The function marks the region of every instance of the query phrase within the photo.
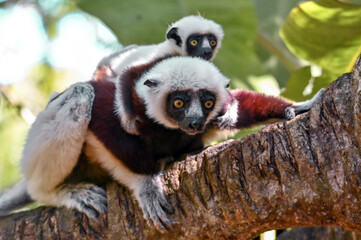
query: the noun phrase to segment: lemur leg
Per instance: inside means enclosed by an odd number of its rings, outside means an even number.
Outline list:
[[[90,184],[68,185],[62,185],[63,181],[71,172],[76,164],[82,149],[91,115],[91,110],[94,97],[94,91],[91,85],[86,83],[78,83],[73,85],[60,94],[53,96],[44,110],[40,113],[30,129],[23,153],[21,165],[27,186],[27,190],[32,199],[47,205],[64,206],[75,208],[92,216],[96,217],[98,213],[106,211],[106,199],[104,190],[96,186]]]
[[[124,185],[133,191],[133,195],[137,201],[144,215],[144,217],[150,225],[154,225],[159,231],[164,231],[169,228],[173,223],[168,216],[165,211],[170,213],[174,212],[172,205],[168,202],[163,192],[163,186],[161,180],[161,174],[152,175],[138,174],[132,171],[110,153],[91,131],[89,131],[86,140],[85,153],[90,156],[94,157],[101,165],[115,180]],[[165,158],[160,160],[161,166],[165,166],[168,163],[175,160],[172,158]]]
[[[144,217],[145,217],[150,225],[154,225],[158,230],[162,232],[170,228],[173,222],[168,216],[164,209],[170,213],[174,213],[174,209],[168,201],[165,196],[163,192],[163,186],[161,180],[161,174],[150,176],[139,176],[138,180],[138,184],[132,188],[134,196],[137,200],[139,205],[143,212]]]

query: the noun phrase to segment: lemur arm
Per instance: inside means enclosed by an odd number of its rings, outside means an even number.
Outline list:
[[[241,129],[250,127],[257,124],[267,123],[276,121],[280,119],[292,119],[299,114],[308,111],[318,99],[322,96],[324,89],[322,89],[311,99],[304,102],[295,103],[279,97],[268,96],[257,92],[239,89],[235,89],[230,91],[220,117],[217,118],[217,124],[220,129]]]

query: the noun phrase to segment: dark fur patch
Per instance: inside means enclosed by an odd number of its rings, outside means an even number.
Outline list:
[[[182,42],[183,43],[181,38],[178,33],[178,28],[174,27],[175,28],[170,29],[167,34],[167,36],[166,34],[167,39],[174,39],[176,41],[176,45],[180,47],[182,46]]]
[[[217,41],[216,37],[212,34],[192,34],[186,39],[187,52],[189,56],[200,57],[205,59],[209,59],[213,56],[213,52],[217,45]],[[201,46],[205,37],[208,40],[210,48],[205,48]],[[197,45],[192,45],[191,42],[193,41],[197,41]],[[211,41],[215,41],[216,43],[215,45],[211,46]]]

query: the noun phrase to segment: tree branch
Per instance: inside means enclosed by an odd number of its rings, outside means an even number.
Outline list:
[[[115,183],[107,184],[108,214],[99,220],[89,220],[84,215],[72,210],[43,207],[31,211],[19,213],[0,219],[0,239],[48,239],[52,238],[69,239],[251,239],[263,232],[272,229],[328,225],[337,225],[349,230],[361,232],[361,137],[361,61],[359,57],[352,74],[345,74],[328,87],[321,102],[316,103],[310,112],[304,114],[291,121],[283,121],[267,126],[258,132],[237,140],[230,140],[208,148],[197,154],[188,155],[185,160],[174,164],[165,174],[164,181],[169,198],[176,211],[172,216],[177,223],[172,230],[164,235],[147,225],[138,206],[128,190]]]

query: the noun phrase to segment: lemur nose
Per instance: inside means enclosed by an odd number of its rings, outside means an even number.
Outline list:
[[[196,131],[202,130],[203,127],[202,123],[196,120],[195,120],[190,123],[189,124],[189,128],[193,130],[197,130]]]
[[[212,51],[210,50],[204,52],[204,56],[209,57],[213,56],[212,55]]]

